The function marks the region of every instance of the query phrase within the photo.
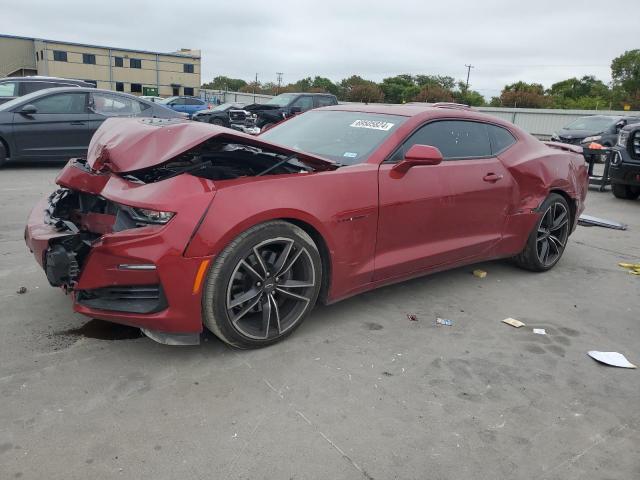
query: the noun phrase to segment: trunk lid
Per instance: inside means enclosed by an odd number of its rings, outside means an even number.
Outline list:
[[[256,137],[222,127],[199,122],[170,119],[111,118],[106,120],[95,133],[89,145],[87,163],[95,171],[109,170],[115,173],[124,173],[137,171],[165,163],[185,152],[215,137],[221,140],[247,145],[289,156],[294,156],[301,162],[317,170],[332,170],[338,168],[337,164],[327,159],[261,140]]]

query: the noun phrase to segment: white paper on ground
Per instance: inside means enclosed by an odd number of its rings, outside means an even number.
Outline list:
[[[600,362],[613,366],[625,368],[637,368],[635,364],[630,363],[625,357],[625,356],[617,352],[611,352],[589,351],[588,355]]]
[[[533,333],[535,334],[546,335],[546,330],[542,328],[533,328]]]

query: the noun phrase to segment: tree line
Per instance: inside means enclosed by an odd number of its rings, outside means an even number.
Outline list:
[[[354,75],[337,82],[321,76],[309,77],[284,85],[278,85],[273,82],[259,83],[221,76],[215,77],[211,82],[203,84],[203,88],[274,95],[287,92],[307,92],[332,93],[343,101],[374,103],[439,102],[453,102],[476,106],[493,106],[531,108],[586,109],[640,110],[640,49],[627,51],[614,59],[611,64],[612,82],[608,85],[590,74],[579,78],[571,78],[552,84],[550,88],[545,88],[542,84],[519,81],[504,87],[499,96],[491,98],[489,102],[477,91],[467,87],[466,83],[450,76],[401,74],[376,82]]]

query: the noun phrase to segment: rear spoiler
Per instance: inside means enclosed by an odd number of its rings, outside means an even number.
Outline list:
[[[578,154],[583,154],[583,148],[578,146],[557,142],[547,141],[542,142],[549,147],[567,151]]]

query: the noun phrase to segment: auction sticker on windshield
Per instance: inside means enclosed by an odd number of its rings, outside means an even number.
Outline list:
[[[356,128],[365,128],[385,131],[389,131],[394,125],[394,123],[386,122],[382,121],[368,120],[356,120],[349,126]]]

